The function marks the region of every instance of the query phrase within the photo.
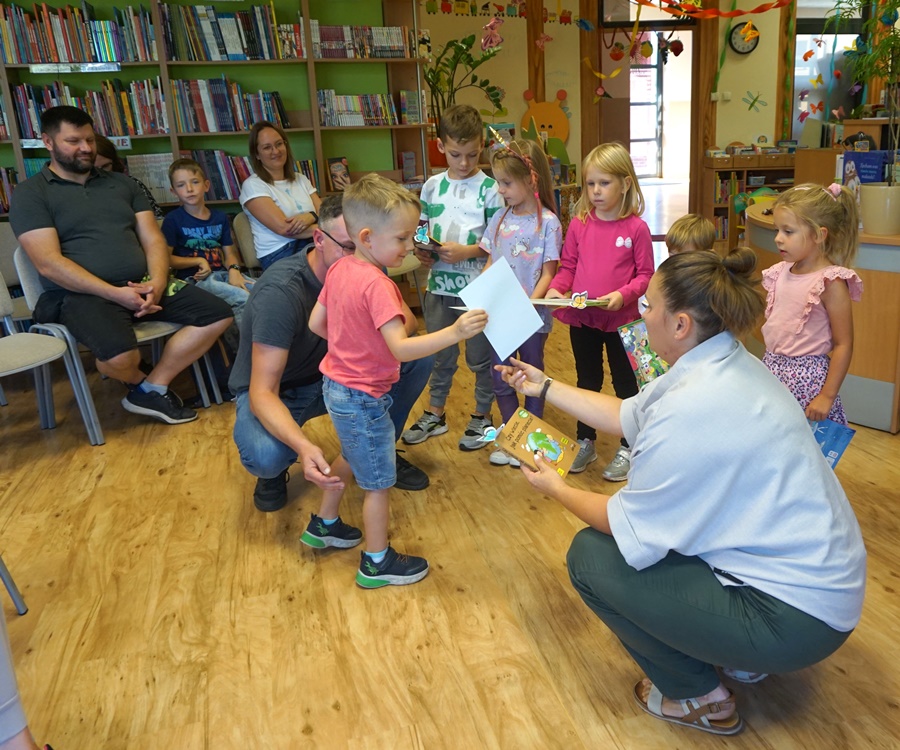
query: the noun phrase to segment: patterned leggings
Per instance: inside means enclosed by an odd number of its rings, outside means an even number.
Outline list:
[[[809,355],[796,357],[774,354],[767,350],[762,360],[766,366],[791,392],[805,410],[808,405],[821,391],[828,373],[830,358],[826,355]],[[842,425],[847,425],[848,421],[844,411],[840,396],[837,396],[827,418]]]

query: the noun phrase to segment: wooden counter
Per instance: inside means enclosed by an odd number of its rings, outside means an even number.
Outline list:
[[[875,236],[860,232],[860,252],[854,264],[854,269],[863,281],[864,288],[861,301],[853,304],[854,352],[849,371],[840,392],[850,422],[895,433],[900,432],[900,236]],[[756,254],[760,271],[782,260],[774,245],[775,232],[772,217],[763,215],[764,205],[753,205],[748,208],[746,236],[748,245]],[[759,355],[765,350],[760,325],[746,341],[748,349]]]

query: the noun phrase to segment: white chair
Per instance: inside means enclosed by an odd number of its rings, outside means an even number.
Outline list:
[[[232,230],[233,238],[247,268],[260,272],[262,268],[257,257],[250,224],[247,216],[244,211],[239,211],[234,217],[232,224]]]
[[[151,347],[151,355],[154,365],[162,356],[163,340],[181,328],[180,324],[161,321],[145,321],[134,324],[133,328],[138,344],[148,343]],[[40,276],[27,254],[21,247],[17,247],[13,256],[28,307],[32,311],[44,290]],[[49,334],[64,339],[73,355],[78,359],[78,344],[65,326],[60,324],[35,324],[30,330]],[[208,408],[211,404],[203,372],[200,367],[199,360],[192,362],[192,369],[203,406]],[[218,404],[223,403],[212,362],[207,353],[202,358],[209,378],[214,400]]]
[[[5,278],[7,286],[19,285],[19,281],[13,258],[15,249],[18,244],[9,222],[1,222],[0,227],[0,273]],[[12,301],[13,307],[12,318],[19,330],[25,331],[31,318],[31,313],[24,297],[13,297]]]
[[[49,367],[49,363],[58,359],[63,359],[91,444],[100,446],[104,441],[77,349],[73,355],[66,342],[55,332],[48,330],[42,332],[50,335],[18,332],[12,320],[12,302],[1,273],[0,276],[0,316],[6,336],[0,339],[0,377],[26,371],[33,370],[41,429],[51,429],[56,426],[55,413]]]

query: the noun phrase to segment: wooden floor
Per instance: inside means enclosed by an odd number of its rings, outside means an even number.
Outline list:
[[[432,572],[421,584],[366,592],[353,585],[360,550],[314,552],[297,541],[318,501],[317,491],[295,473],[286,509],[266,516],[251,506],[252,478],[241,468],[231,438],[233,405],[215,406],[190,425],[170,427],[125,413],[119,405],[121,386],[91,377],[107,445],[90,448],[64,376],[55,377],[59,427],[41,433],[27,378],[4,379],[10,405],[0,409],[0,548],[31,609],[20,618],[2,594],[23,700],[36,736],[62,750],[338,748],[368,749],[723,748],[723,740],[650,719],[631,702],[631,687],[641,675],[621,646],[581,602],[568,581],[564,555],[580,523],[551,501],[533,494],[516,470],[488,465],[488,451],[461,453],[455,443],[466,420],[472,377],[460,371],[450,409],[451,432],[409,449],[407,456],[431,475],[431,488],[419,493],[393,493],[391,535],[398,549],[428,556]],[[856,509],[869,549],[869,584],[863,622],[838,654],[815,667],[735,689],[747,729],[728,748],[894,748],[900,746],[900,551],[900,437],[861,428],[837,471]],[[572,361],[565,330],[555,330],[547,350],[550,374],[572,379]],[[573,483],[612,492],[599,473],[615,442],[605,436],[598,447],[602,458]],[[337,447],[328,419],[319,419],[309,429],[331,454]],[[342,510],[345,520],[361,526],[360,492],[353,487]],[[573,421],[550,408],[547,419],[573,432]]]

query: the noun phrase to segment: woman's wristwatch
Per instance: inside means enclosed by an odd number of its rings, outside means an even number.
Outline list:
[[[544,383],[539,397],[541,400],[545,400],[549,388],[553,381],[553,378],[548,377]]]
[[[318,214],[314,211],[310,211],[308,212],[313,218],[313,222],[311,223],[317,224],[319,219]]]
[[[240,265],[236,264],[232,264],[228,266],[228,270],[233,270],[242,271],[242,269]]]

